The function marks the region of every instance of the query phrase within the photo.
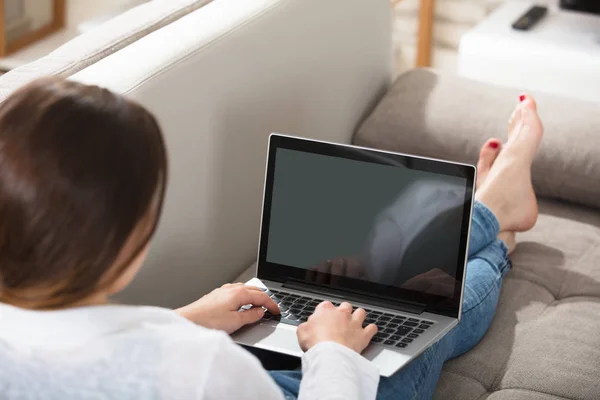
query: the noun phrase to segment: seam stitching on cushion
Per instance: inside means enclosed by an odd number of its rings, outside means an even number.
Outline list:
[[[573,398],[568,398],[560,396],[550,393],[539,390],[528,389],[524,388],[511,387],[507,387],[496,391],[496,392],[500,392],[506,390],[520,391],[530,393],[538,393],[554,397],[555,399],[564,400],[576,400]]]
[[[589,295],[577,294],[569,296],[562,297],[558,296],[558,297],[554,295],[550,289],[543,285],[538,282],[536,282],[524,277],[516,277],[508,275],[503,279],[518,280],[527,282],[546,291],[553,297],[553,301],[547,304],[551,304],[556,302],[560,302],[566,300],[580,298],[594,300],[600,300],[600,295],[594,296],[596,295]]]
[[[550,294],[553,299],[553,301],[557,301],[557,296],[547,287],[539,283],[527,278],[523,277],[520,277],[508,276],[504,279],[519,280],[524,281],[532,284],[546,291]]]
[[[477,400],[483,400],[487,398],[488,398],[491,393],[490,392],[486,390],[486,392],[484,392],[481,396],[476,399]]]
[[[593,244],[588,247],[587,251],[583,252],[577,259],[573,264],[574,265],[578,265],[581,261],[583,258],[587,257],[590,252],[596,247]],[[562,299],[562,292],[566,279],[564,279],[564,278],[567,274],[567,270],[565,269],[563,274],[563,280],[562,278],[561,283],[557,297]]]
[[[480,381],[473,377],[465,375],[459,373],[444,369],[444,373],[447,373],[453,375],[462,377],[467,379],[468,380],[477,384],[480,386],[488,393],[490,392],[488,388]]]
[[[584,300],[591,301],[595,302],[600,301],[600,295],[571,295],[573,296],[568,296],[557,300],[559,303],[564,301],[567,300],[579,299]]]
[[[556,299],[551,302],[547,304],[545,308],[540,312],[535,320],[538,320],[547,313],[550,308],[555,307],[558,303],[559,305],[560,300]],[[533,319],[532,321],[534,321]]]
[[[245,21],[231,29],[222,33],[213,39],[197,48],[195,48],[187,52],[183,53],[181,57],[173,61],[167,65],[161,67],[156,70],[149,73],[137,82],[132,84],[130,87],[122,91],[124,95],[129,94],[149,80],[157,77],[170,70],[176,66],[184,62],[191,57],[218,43],[223,39],[253,23],[261,17],[269,13],[278,8],[282,7],[282,1],[269,6]]]

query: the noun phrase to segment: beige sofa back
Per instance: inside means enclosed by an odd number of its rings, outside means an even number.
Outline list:
[[[175,306],[194,300],[207,291],[234,278],[256,258],[268,134],[275,131],[349,143],[358,123],[371,109],[390,84],[392,73],[391,12],[388,0],[215,0],[198,10],[156,31],[74,75],[74,80],[105,86],[139,101],[155,113],[165,133],[170,157],[170,180],[163,218],[145,267],[121,299],[128,302]]]

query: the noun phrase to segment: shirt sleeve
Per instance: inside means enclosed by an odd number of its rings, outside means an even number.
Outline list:
[[[303,377],[300,387],[299,400],[310,400],[314,399],[327,400],[370,400],[376,398],[379,376],[378,369],[369,361],[351,349],[333,342],[324,342],[313,347],[302,356],[302,365]]]
[[[269,375],[257,358],[236,344],[225,334],[222,339],[216,344],[219,348],[213,353],[215,354],[207,380],[204,386],[204,393],[201,394],[201,398],[208,400],[237,399],[260,400],[284,400],[283,392]]]

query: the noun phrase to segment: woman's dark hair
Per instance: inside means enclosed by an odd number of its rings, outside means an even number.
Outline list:
[[[154,117],[141,106],[105,89],[63,80],[45,78],[32,83],[14,93],[0,105],[0,301],[31,309],[50,309],[72,304],[111,284],[147,245],[155,230],[160,216],[167,178],[167,158],[162,134]],[[127,254],[122,253],[127,241]]]

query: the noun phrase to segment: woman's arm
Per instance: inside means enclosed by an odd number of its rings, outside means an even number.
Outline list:
[[[241,283],[226,284],[204,296],[195,302],[174,311],[187,319],[197,324],[205,327],[224,331],[231,334],[245,325],[257,322],[264,316],[263,307],[275,315],[279,314],[279,308],[275,302],[259,288],[245,285]],[[239,312],[240,307],[253,304],[254,308]]]
[[[303,377],[300,387],[299,400],[364,400],[375,399],[379,376],[376,367],[353,350],[342,345],[332,342],[324,342],[314,346],[303,355],[302,360]],[[237,345],[228,337],[224,335],[215,345],[214,358],[202,392],[199,397],[208,400],[234,399],[255,400],[284,400],[283,393],[256,357]]]
[[[341,399],[375,399],[379,377],[376,367],[360,355],[377,331],[377,327],[371,324],[363,328],[366,313],[361,308],[352,313],[352,306],[346,302],[335,308],[331,302],[322,302],[306,322],[299,326],[297,332],[300,346],[305,352],[302,358],[302,369],[304,376],[301,383],[299,399]],[[211,365],[211,374],[205,386],[206,399],[235,398],[270,400],[283,398],[282,392],[255,357],[238,346],[228,336],[223,336]],[[263,315],[262,306],[274,313],[278,313],[277,305],[259,289],[237,284],[227,284],[192,304],[175,311],[190,320],[206,327],[223,330],[230,333],[249,323],[257,322]],[[256,308],[238,313],[239,307],[252,303]]]
[[[379,374],[377,368],[360,354],[368,345],[373,336],[377,333],[377,328],[373,323],[363,328],[366,312],[360,308],[352,313],[352,306],[346,302],[337,307],[327,301],[318,305],[306,323],[301,324],[298,328],[297,333],[300,346],[305,352],[302,362],[302,368],[304,376],[301,383],[299,397],[304,400],[315,399],[345,399],[349,400],[360,399],[375,399],[379,380]]]
[[[377,368],[369,361],[355,351],[334,342],[322,342],[305,353],[302,359],[303,378],[300,385],[299,400],[325,399],[330,400],[336,399],[355,400],[362,400],[375,399],[379,380],[379,374]]]

